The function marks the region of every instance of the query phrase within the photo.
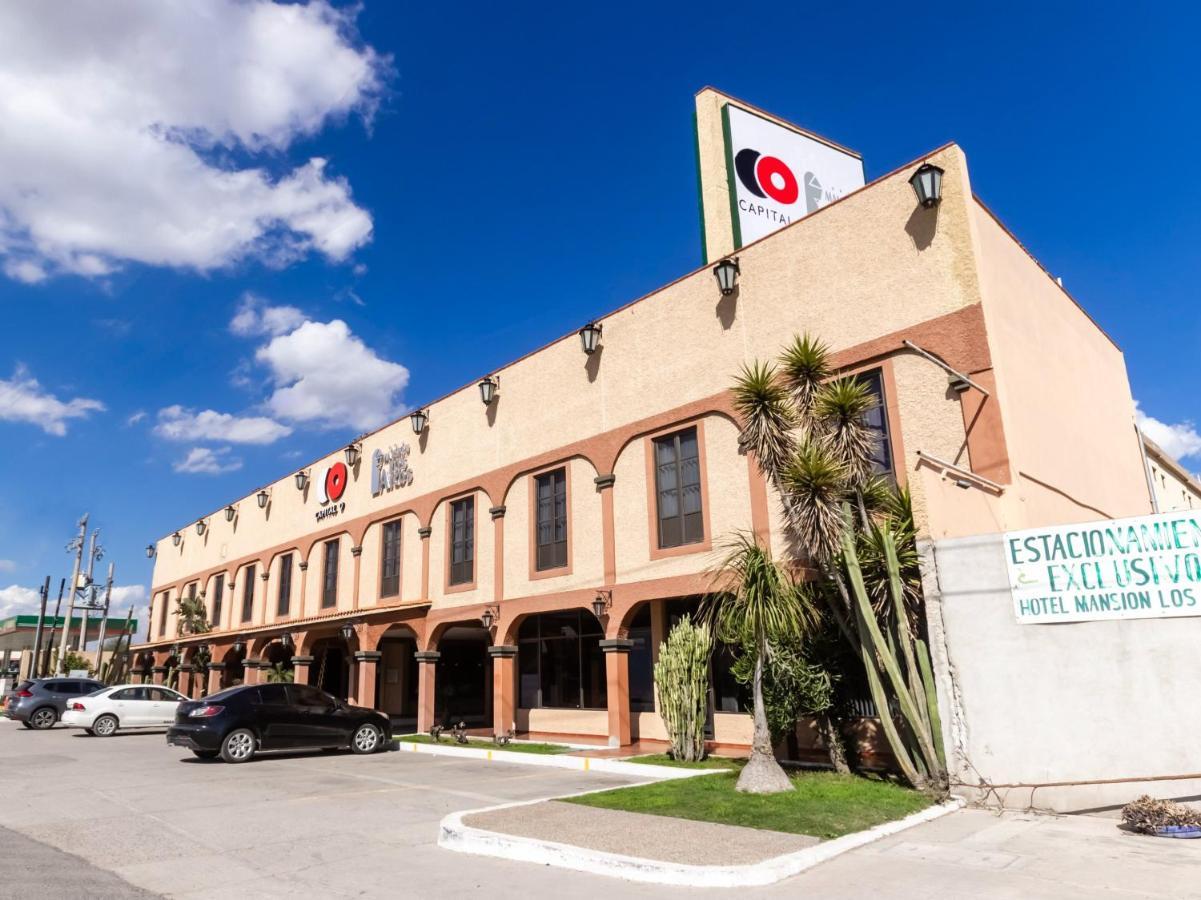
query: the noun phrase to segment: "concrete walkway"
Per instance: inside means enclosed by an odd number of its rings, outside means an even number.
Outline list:
[[[817,844],[819,839],[807,836],[585,806],[557,801],[551,801],[479,813],[463,817],[463,824],[492,831],[573,845],[606,852],[689,865],[735,865],[750,864]]]

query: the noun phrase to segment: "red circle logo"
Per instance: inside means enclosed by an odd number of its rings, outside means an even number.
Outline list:
[[[769,156],[762,156],[758,162],[756,169],[757,178],[760,186],[771,198],[782,204],[793,204],[799,196],[799,185],[793,173],[785,163],[777,158]]]
[[[348,482],[348,472],[344,463],[338,461],[327,470],[325,481],[325,495],[331,501],[338,501],[343,494]]]

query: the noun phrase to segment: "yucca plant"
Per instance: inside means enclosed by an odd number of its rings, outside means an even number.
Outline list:
[[[853,377],[833,378],[825,345],[809,336],[796,338],[780,357],[781,373],[772,385],[772,366],[757,363],[745,368],[733,388],[734,405],[742,418],[741,443],[781,495],[787,527],[795,547],[820,571],[828,587],[818,592],[827,602],[830,615],[863,664],[870,693],[880,715],[882,729],[904,777],[916,787],[945,790],[946,772],[928,653],[916,627],[920,592],[912,518],[906,498],[894,498],[881,480],[872,474],[873,435],[864,419],[876,402],[864,383]],[[792,412],[780,408],[779,395],[788,395]],[[890,711],[894,699],[900,714],[895,720]],[[776,433],[790,426],[791,436]]]
[[[294,670],[291,668],[285,668],[282,663],[277,663],[266,672],[266,681],[269,683],[292,683],[294,679]]]

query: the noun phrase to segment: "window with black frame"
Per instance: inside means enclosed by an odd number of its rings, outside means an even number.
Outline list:
[[[876,474],[890,478],[895,478],[894,461],[893,461],[882,372],[880,368],[857,374],[858,380],[865,385],[876,400],[876,404],[864,417],[866,425],[872,433],[873,440],[872,459],[873,469]]]
[[[382,551],[381,556],[380,597],[398,596],[400,589],[400,550],[401,520],[394,520],[383,524],[381,533]]]
[[[467,497],[451,503],[451,557],[449,579],[450,585],[469,584],[474,580],[474,516],[475,504],[474,497]]]
[[[651,609],[651,604],[646,602],[632,618],[628,631],[628,638],[632,644],[628,659],[628,673],[630,708],[634,712],[653,712],[655,708],[653,665],[653,643]]]
[[[277,616],[285,616],[289,615],[292,584],[292,553],[286,553],[280,558],[279,581],[277,599]]]
[[[561,468],[537,476],[535,480],[536,504],[536,571],[543,571],[565,567],[567,563],[567,530],[566,469]]]
[[[213,594],[211,606],[211,623],[213,627],[220,628],[225,585],[225,575],[222,573],[215,576],[213,588]]]
[[[243,574],[243,587],[242,614],[241,618],[244,623],[251,620],[253,613],[253,606],[254,588],[256,569],[256,565],[250,565],[245,570]]]
[[[325,542],[324,551],[323,585],[321,607],[328,608],[336,606],[337,600],[339,553],[340,537]]]
[[[529,616],[522,624],[518,636],[519,703],[522,708],[552,708],[607,709],[607,687],[604,655],[600,647],[604,632],[599,622],[591,613],[580,609]]]
[[[700,474],[698,434],[696,426],[654,439],[655,481],[658,530],[658,545],[662,550],[704,541]]]

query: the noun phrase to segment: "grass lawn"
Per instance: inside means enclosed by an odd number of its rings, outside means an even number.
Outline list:
[[[465,746],[470,748],[547,755],[568,752],[571,748],[561,745],[546,743],[522,743],[514,742],[502,747],[489,740],[469,738],[466,745],[458,744],[452,736],[447,736],[437,743],[444,746],[459,747]],[[403,742],[423,744],[435,744],[433,738],[427,734],[412,734],[400,736],[396,739]]]
[[[564,799],[582,805],[809,835],[827,840],[903,817],[931,805],[931,799],[924,794],[883,781],[823,772],[791,775],[796,791],[771,795],[740,794],[734,789],[738,773],[732,772],[613,790]]]

